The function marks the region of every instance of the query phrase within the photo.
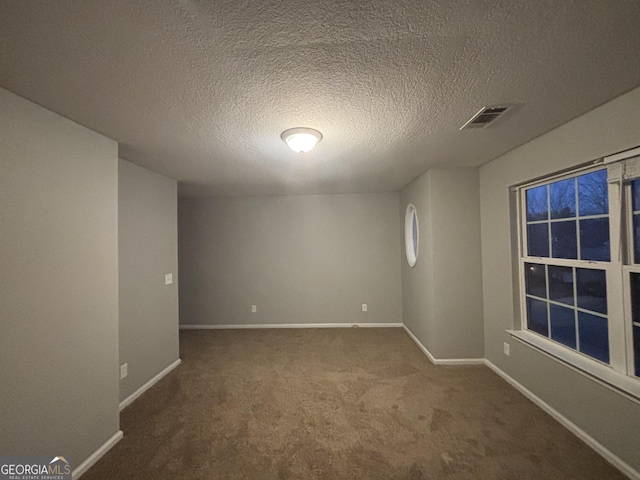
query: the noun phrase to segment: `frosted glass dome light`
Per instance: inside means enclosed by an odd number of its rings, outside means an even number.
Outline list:
[[[313,149],[318,142],[322,139],[322,135],[319,131],[309,128],[304,128],[294,128],[284,131],[281,136],[284,142],[294,151],[298,153],[306,153]]]

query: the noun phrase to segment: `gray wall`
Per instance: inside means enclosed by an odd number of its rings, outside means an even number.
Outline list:
[[[71,459],[75,468],[118,431],[118,274],[117,241],[117,143],[0,88],[0,260],[3,270],[0,280],[0,451],[1,455],[64,455]]]
[[[416,205],[420,230],[419,256],[415,267],[409,267],[402,250],[402,263],[403,318],[406,325],[436,359],[483,358],[482,271],[480,240],[479,177],[477,168],[462,169],[432,169],[420,176],[401,191],[400,200],[402,245],[404,246],[404,214],[408,203]]]
[[[432,354],[436,347],[435,322],[433,313],[434,291],[432,234],[431,227],[431,180],[429,172],[425,172],[400,191],[400,222],[402,289],[403,319],[404,324]],[[413,203],[416,208],[419,228],[419,245],[418,256],[414,268],[408,265],[405,252],[405,244],[404,225],[406,210],[409,203]]]
[[[640,471],[640,457],[638,453],[638,433],[640,429],[640,406],[555,361],[520,343],[512,340],[506,331],[514,326],[509,209],[509,186],[572,166],[640,144],[640,88],[629,93],[481,167],[481,204],[485,339],[485,353],[487,358],[636,469]],[[504,341],[511,343],[511,357],[504,356],[502,350]]]
[[[118,194],[119,315],[120,319],[119,340],[120,364],[128,363],[128,376],[120,381],[120,401],[124,400],[160,372],[178,359],[178,300],[177,255],[177,182],[124,160],[119,159],[119,173]],[[164,275],[168,273],[173,275],[173,284],[165,285]]]
[[[180,324],[290,324],[313,323],[397,323],[402,322],[400,266],[397,258],[400,247],[397,227],[399,220],[398,193],[382,194],[251,197],[218,199],[179,199]],[[368,303],[368,312],[361,312],[362,303]],[[257,313],[251,313],[251,304],[257,305]]]

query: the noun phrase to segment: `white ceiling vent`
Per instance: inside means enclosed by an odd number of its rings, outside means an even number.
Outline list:
[[[501,106],[484,107],[479,111],[459,129],[463,129],[480,128],[484,128],[490,125],[498,118],[511,108],[511,105],[499,105]]]

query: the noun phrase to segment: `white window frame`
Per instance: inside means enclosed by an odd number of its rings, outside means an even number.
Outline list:
[[[623,199],[626,205],[625,233],[626,255],[626,261],[623,267],[623,286],[625,295],[624,308],[625,319],[628,318],[626,335],[629,341],[629,347],[627,353],[627,360],[628,374],[631,376],[635,375],[633,339],[632,303],[630,274],[635,273],[640,274],[640,259],[636,262],[634,256],[633,219],[632,188],[631,181],[639,178],[630,178],[628,182],[623,186],[624,190],[624,194]],[[639,322],[634,325],[640,326]]]
[[[517,216],[515,228],[517,235],[517,249],[515,253],[518,271],[518,293],[520,315],[514,321],[514,329],[508,331],[513,337],[594,380],[623,394],[635,402],[640,403],[640,378],[634,373],[633,327],[631,316],[630,272],[640,273],[640,262],[633,265],[633,247],[631,181],[640,178],[640,148],[598,160],[574,169],[514,187]],[[603,169],[607,169],[609,212],[610,262],[553,258],[551,248],[548,257],[528,256],[527,238],[526,190]],[[532,263],[580,268],[593,268],[605,271],[607,286],[607,315],[609,338],[609,365],[528,329],[527,324],[525,263]],[[579,212],[576,212],[576,225],[579,244]]]
[[[413,268],[416,265],[419,252],[419,241],[420,235],[417,210],[413,203],[408,203],[405,214],[405,252],[408,265]],[[413,232],[414,226],[415,222],[416,236],[415,241]]]

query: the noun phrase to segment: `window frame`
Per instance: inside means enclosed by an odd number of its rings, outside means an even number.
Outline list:
[[[419,253],[420,234],[417,210],[413,203],[408,203],[405,213],[405,252],[408,265],[413,269],[416,265]],[[414,227],[415,229],[415,239],[414,236]]]
[[[632,208],[631,181],[640,177],[640,168],[637,177],[631,179],[624,174],[624,162],[629,156],[610,163],[603,159],[547,176],[512,188],[515,194],[512,198],[515,203],[515,230],[517,251],[513,253],[513,261],[517,263],[517,276],[518,284],[514,286],[514,297],[518,302],[513,330],[507,331],[516,339],[563,363],[598,382],[624,394],[640,404],[640,377],[635,375],[634,367],[633,325],[631,316],[630,273],[640,273],[640,263],[633,264],[633,251]],[[554,258],[551,246],[553,240],[549,237],[549,257],[529,256],[527,241],[527,217],[526,192],[530,189],[590,173],[602,169],[607,170],[610,261]],[[526,279],[525,265],[528,263],[579,268],[591,268],[605,271],[607,287],[607,315],[609,343],[609,363],[604,363],[577,350],[552,339],[550,329],[548,337],[528,329]],[[578,244],[580,241],[579,232],[578,191],[576,190],[576,211],[575,216]],[[547,317],[552,302],[547,298]],[[551,211],[547,215],[547,223],[551,226]],[[544,275],[547,282],[547,297],[549,297],[548,275]],[[572,305],[573,310],[579,309],[577,305]]]
[[[633,180],[638,180],[638,178],[632,178],[623,185],[623,200],[626,209],[625,214],[624,244],[626,248],[624,252],[625,261],[622,267],[623,273],[624,303],[624,313],[626,320],[626,336],[628,340],[627,355],[627,374],[636,378],[640,378],[640,376],[635,376],[634,340],[633,329],[634,325],[632,307],[631,282],[631,273],[635,273],[640,274],[640,261],[636,262],[634,244],[633,219],[634,214],[632,184]],[[640,323],[636,323],[635,326],[640,326]]]

